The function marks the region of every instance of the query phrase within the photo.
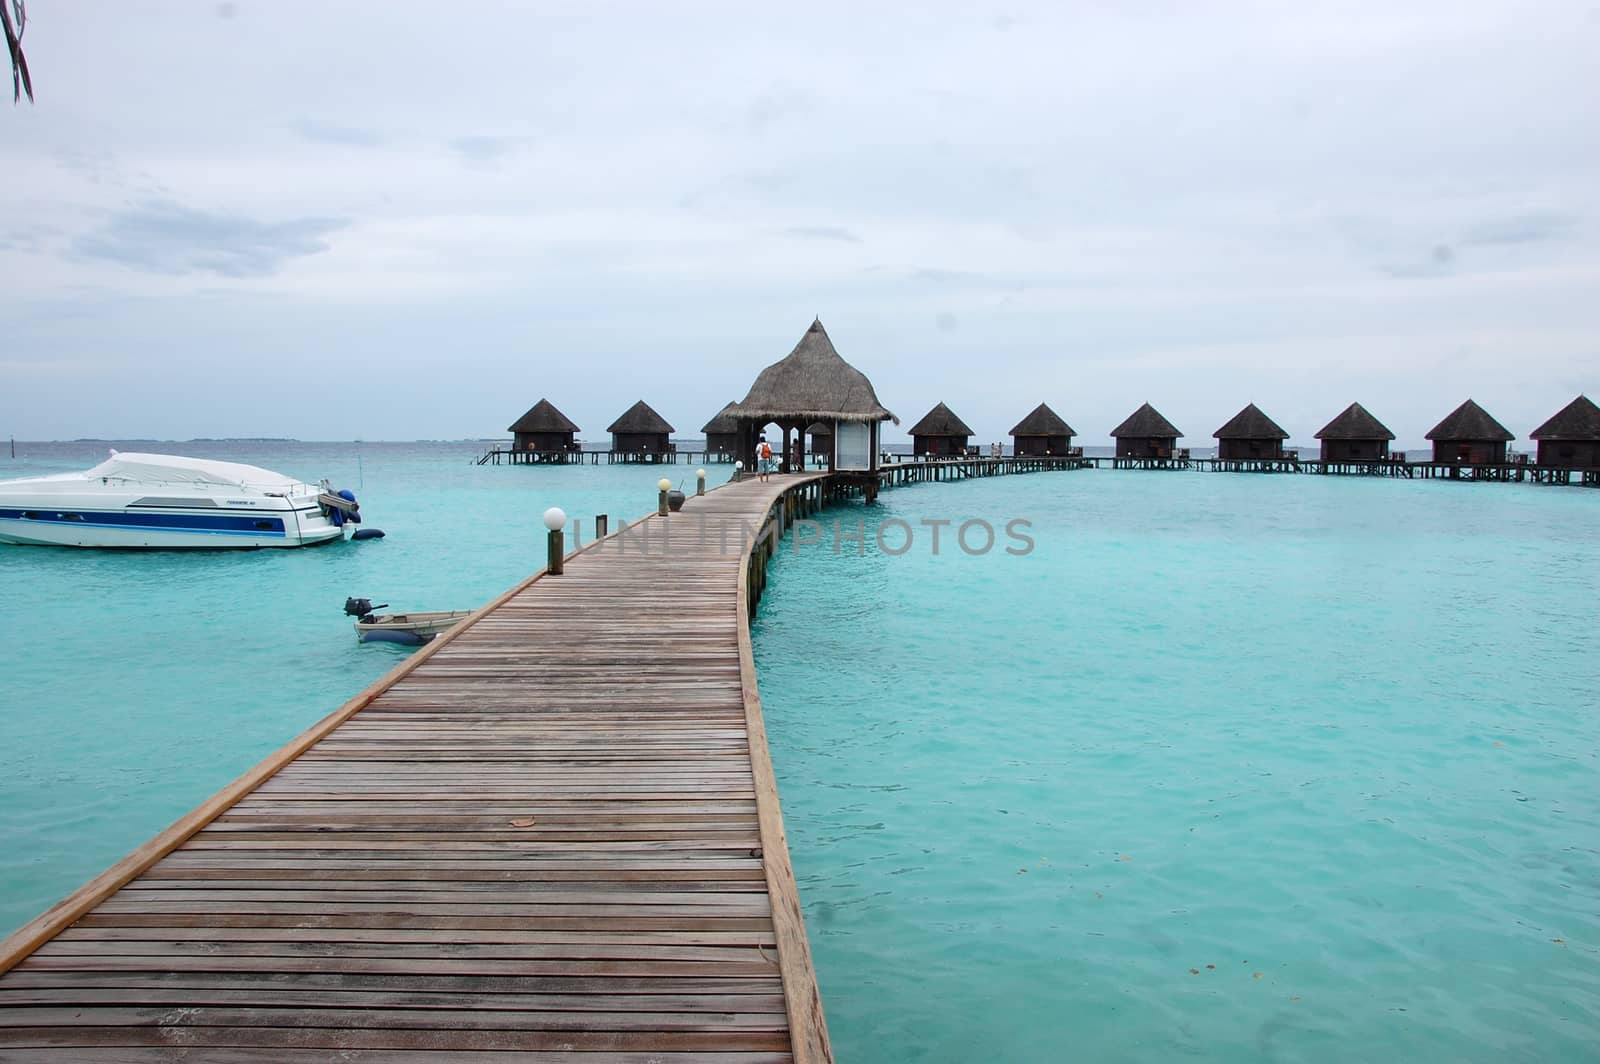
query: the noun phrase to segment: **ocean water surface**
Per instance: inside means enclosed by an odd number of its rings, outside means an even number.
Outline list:
[[[884,493],[877,507],[827,511],[821,544],[780,552],[753,632],[763,704],[824,1005],[841,1061],[1594,1061],[1600,1032],[1600,493],[1573,489],[1298,476],[1100,470],[919,486]],[[997,528],[995,549],[968,556],[951,535],[970,518]],[[1007,555],[1006,521],[1031,520],[1032,552]],[[833,551],[833,523],[865,520],[864,555],[848,539]],[[928,521],[950,520],[935,556]]]
[[[103,460],[109,447],[239,461],[357,491],[366,526],[384,529],[387,538],[304,549],[221,552],[122,552],[0,545],[0,883],[0,935],[6,934],[109,866],[410,655],[410,647],[359,643],[342,607],[347,595],[418,610],[476,608],[544,566],[544,509],[560,505],[589,541],[595,513],[609,514],[612,529],[655,508],[657,480],[665,476],[693,491],[693,466],[475,466],[483,443],[329,444],[268,442],[18,444],[17,459],[0,458],[0,479],[82,469]],[[729,466],[711,466],[712,483],[727,477]]]

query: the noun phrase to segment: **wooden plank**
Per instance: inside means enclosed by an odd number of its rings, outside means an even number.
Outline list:
[[[791,1064],[793,1057],[787,1052],[661,1052],[652,1050],[625,1052],[610,1050],[601,1055],[588,1055],[595,1064],[750,1064]],[[302,1049],[284,1046],[261,1048],[210,1045],[199,1048],[207,1064],[326,1064],[331,1059],[327,1048]],[[183,1049],[172,1046],[79,1046],[72,1047],[71,1058],[89,1064],[171,1064],[173,1060],[197,1058],[179,1056]],[[344,1064],[433,1064],[441,1058],[439,1050],[367,1049],[340,1047],[336,1059]],[[552,1051],[516,1050],[514,1064],[572,1064],[583,1059],[564,1049]],[[495,1051],[464,1051],[451,1048],[448,1059],[454,1064],[512,1064],[510,1053]]]
[[[665,1052],[711,1054],[730,1052],[789,1052],[787,1031],[731,1030],[704,1032],[641,1030],[435,1030],[293,1026],[259,1027],[159,1023],[162,1017],[182,1010],[155,1013],[151,1022],[139,1025],[74,1027],[54,1025],[0,1027],[0,1049],[69,1048],[74,1060],[83,1046],[161,1046],[172,1060],[174,1047],[190,1050],[190,1056],[211,1061],[212,1047],[271,1047],[319,1049],[328,1060],[328,1050],[338,1051],[341,1062],[349,1050],[408,1050],[434,1054],[473,1051],[515,1052],[610,1053]]]

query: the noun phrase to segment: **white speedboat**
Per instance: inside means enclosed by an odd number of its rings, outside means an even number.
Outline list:
[[[108,460],[86,471],[0,481],[0,543],[146,549],[227,549],[307,546],[341,539],[348,526],[359,521],[359,507],[350,491],[334,492],[326,482],[314,486],[255,466],[206,459],[114,451]]]

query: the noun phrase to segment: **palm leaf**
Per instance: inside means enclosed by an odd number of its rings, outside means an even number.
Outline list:
[[[7,47],[10,55],[13,72],[14,103],[19,101],[25,91],[31,103],[34,99],[27,62],[21,46],[21,36],[26,24],[26,10],[24,0],[12,0],[10,8],[0,1],[0,23],[3,23]],[[12,18],[13,11],[15,15],[15,27]]]

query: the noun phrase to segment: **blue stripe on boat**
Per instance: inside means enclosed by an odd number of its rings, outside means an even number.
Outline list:
[[[181,532],[220,535],[248,535],[282,537],[286,535],[284,522],[281,518],[252,515],[135,513],[0,508],[0,520],[17,520],[32,523],[122,529],[132,531]]]

